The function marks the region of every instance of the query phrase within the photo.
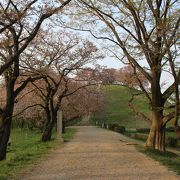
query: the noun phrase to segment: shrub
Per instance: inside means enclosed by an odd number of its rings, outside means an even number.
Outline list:
[[[170,147],[177,147],[178,142],[177,138],[172,137],[168,137],[166,140],[166,145]]]
[[[150,128],[137,128],[136,131],[140,133],[148,133],[150,130]]]
[[[114,128],[118,126],[118,124],[109,124],[109,129],[114,131],[116,129]]]
[[[123,126],[119,126],[119,125],[115,127],[115,131],[120,133],[124,133],[125,131],[125,127]]]
[[[115,131],[120,133],[124,133],[125,131],[125,126],[121,126],[117,124],[109,124],[108,126],[110,130]]]
[[[170,132],[174,132],[176,130],[172,127],[168,127],[167,126],[166,131]]]

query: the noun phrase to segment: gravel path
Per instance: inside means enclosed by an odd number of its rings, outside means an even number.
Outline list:
[[[89,126],[83,127],[77,127],[77,132],[73,140],[62,147],[55,151],[44,161],[39,164],[34,166],[31,170],[26,173],[19,179],[24,180],[149,180],[147,179],[156,180],[173,180],[180,179],[180,177],[175,175],[175,174],[159,164],[159,163],[136,151],[133,145],[128,145],[123,141],[128,139],[117,133],[94,127]]]

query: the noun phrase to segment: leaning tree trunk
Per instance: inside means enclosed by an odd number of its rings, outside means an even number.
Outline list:
[[[0,161],[6,159],[6,157],[7,147],[10,135],[11,127],[11,119],[10,117],[6,118],[5,117],[1,117],[0,122],[1,122],[0,127]]]
[[[163,151],[164,153],[165,149],[165,127],[162,122],[162,118],[157,116],[158,115],[156,115],[152,117],[152,122],[150,130],[147,141],[146,142],[146,147],[148,147],[159,150],[159,151]]]

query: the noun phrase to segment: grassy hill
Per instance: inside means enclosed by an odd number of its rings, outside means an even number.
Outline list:
[[[127,87],[123,86],[115,85],[109,85],[104,87],[105,97],[105,104],[104,111],[99,112],[95,114],[92,118],[94,122],[96,121],[108,123],[117,123],[128,128],[134,128],[149,127],[149,124],[145,121],[134,115],[132,111],[128,106],[128,102],[131,97],[131,95],[130,91]],[[145,98],[141,95],[142,96],[137,96],[134,102],[134,103],[138,109],[139,110],[144,113],[148,115],[149,115],[150,112]]]

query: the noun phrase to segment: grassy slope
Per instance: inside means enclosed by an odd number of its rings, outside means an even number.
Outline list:
[[[102,114],[102,112],[95,115],[95,117],[94,121],[99,121],[107,123],[117,123],[121,125],[127,127],[125,128],[149,127],[148,123],[138,117],[135,116],[129,108],[128,106],[128,102],[131,97],[130,92],[127,87],[114,85],[109,85],[111,86],[105,86],[106,104],[105,109],[105,110]],[[138,109],[139,109],[147,114],[149,113],[148,107],[147,107],[145,99],[141,96],[136,98],[135,103]]]
[[[1,161],[0,164],[0,180],[2,179],[6,179],[7,176],[12,176],[28,165],[33,163],[37,161],[43,155],[48,153],[49,149],[51,149],[60,146],[60,143],[59,143],[55,140],[45,143],[43,143],[39,141],[41,134],[37,132],[24,129],[15,129],[12,131],[11,140],[11,145],[8,149],[7,158],[5,161]],[[72,137],[75,131],[74,129],[67,129],[67,131],[63,136],[64,140],[67,141]]]
[[[130,108],[128,106],[128,102],[131,97],[130,91],[127,87],[123,86],[115,85],[109,85],[104,87],[105,95],[106,99],[104,112],[98,113],[97,112],[93,118],[93,121],[96,121],[108,123],[118,123],[118,124],[126,127],[127,128],[141,128],[150,127],[150,124],[136,116],[134,114]],[[138,109],[139,110],[149,116],[150,116],[150,111],[147,104],[146,99],[143,95],[139,95],[141,96],[136,96],[136,98],[133,102]],[[175,132],[167,132],[167,136],[176,138],[176,136]],[[172,126],[171,122],[169,122],[167,126]]]

